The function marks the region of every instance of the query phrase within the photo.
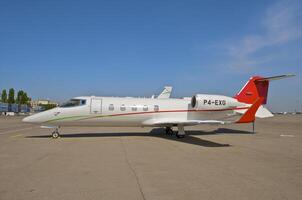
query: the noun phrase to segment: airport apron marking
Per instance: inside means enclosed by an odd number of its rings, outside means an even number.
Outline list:
[[[179,112],[205,112],[209,111],[214,112],[220,111],[237,110],[247,109],[250,107],[242,107],[240,108],[234,108],[220,109],[216,109],[194,110],[170,110],[156,111],[142,112],[124,113],[108,115],[100,115],[94,116],[86,115],[68,116],[64,117],[60,117],[50,120],[44,122],[46,123],[58,121],[61,121],[74,119],[77,120],[90,119],[97,118],[110,117],[121,116],[134,115],[149,114],[160,113]]]
[[[9,137],[14,138],[15,138],[23,136],[23,134],[19,134],[15,135]]]

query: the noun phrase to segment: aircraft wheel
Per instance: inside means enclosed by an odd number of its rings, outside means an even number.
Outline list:
[[[185,136],[186,135],[181,135],[177,133],[176,136],[178,138],[184,138]]]
[[[176,133],[176,137],[179,138],[184,138],[185,137],[185,133],[184,126],[182,125],[178,125],[178,132]]]
[[[56,139],[60,137],[58,136],[60,136],[58,131],[54,131],[52,134],[52,138]]]

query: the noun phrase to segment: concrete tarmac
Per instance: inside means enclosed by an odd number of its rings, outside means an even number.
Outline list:
[[[278,115],[273,118],[257,120],[255,134],[251,133],[252,124],[246,124],[223,126],[203,126],[188,127],[187,136],[183,139],[165,135],[161,129],[137,128],[61,128],[62,137],[58,139],[53,139],[49,136],[52,130],[21,123],[21,117],[0,117],[0,200],[7,200],[21,199],[26,200],[62,199],[66,200],[89,199],[145,199],[150,200],[171,199],[256,199],[302,199],[302,115]]]

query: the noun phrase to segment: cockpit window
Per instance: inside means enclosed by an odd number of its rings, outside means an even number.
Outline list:
[[[63,103],[60,107],[72,107],[77,106],[84,105],[86,104],[86,100],[82,99],[72,99],[67,102]]]

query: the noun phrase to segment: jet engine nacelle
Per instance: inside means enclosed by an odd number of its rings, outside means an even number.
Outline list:
[[[196,94],[198,95],[194,95],[191,99],[191,105],[193,109],[224,109],[231,108],[244,105],[243,103],[238,102],[238,100],[233,98],[221,95],[216,95],[200,94]]]

